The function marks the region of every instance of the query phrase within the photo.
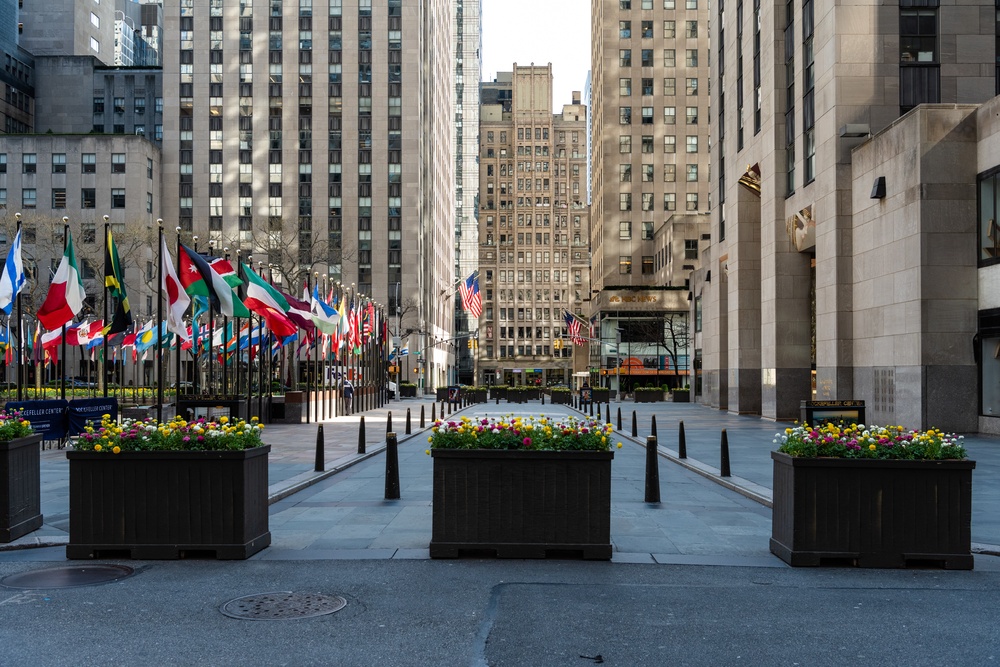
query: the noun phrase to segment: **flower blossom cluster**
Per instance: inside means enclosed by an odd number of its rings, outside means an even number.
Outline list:
[[[479,417],[463,417],[453,420],[435,420],[429,440],[431,448],[450,449],[498,449],[560,451],[564,450],[587,451],[608,451],[611,447],[609,437],[614,432],[611,423],[602,423],[592,419],[568,417],[563,422],[548,418],[543,415],[526,417],[508,415],[501,418]]]
[[[828,423],[821,425],[797,424],[776,435],[772,443],[779,445],[777,450],[793,456],[913,460],[965,459],[967,454],[964,448],[964,437],[932,428],[925,431],[907,430],[902,426],[878,426],[859,424],[840,424]]]
[[[28,436],[32,434],[33,430],[30,421],[23,419],[19,411],[14,411],[0,410],[0,441],[6,442],[14,439]]]
[[[106,413],[98,427],[88,426],[78,439],[74,448],[83,451],[105,451],[117,454],[126,451],[157,451],[184,450],[193,451],[216,450],[244,450],[262,445],[261,432],[264,427],[255,416],[248,422],[241,419],[231,420],[224,415],[215,422],[202,419],[187,421],[180,417],[161,423],[151,419],[141,420],[124,419],[118,424]]]

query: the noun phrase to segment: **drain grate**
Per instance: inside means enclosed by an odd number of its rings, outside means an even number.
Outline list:
[[[228,617],[247,620],[289,620],[314,617],[334,613],[344,608],[348,603],[343,597],[308,593],[296,593],[284,591],[250,595],[231,600],[220,607],[220,611]]]
[[[7,576],[0,583],[3,587],[19,589],[53,589],[95,585],[113,582],[134,575],[134,568],[122,565],[89,565],[52,568],[25,572]]]

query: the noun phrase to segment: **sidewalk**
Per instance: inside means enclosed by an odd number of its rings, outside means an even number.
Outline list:
[[[753,417],[734,416],[695,404],[625,404],[611,404],[611,423],[617,426],[617,408],[622,412],[621,449],[616,449],[612,473],[612,535],[614,562],[722,564],[785,567],[769,553],[772,438],[785,426]],[[273,446],[269,459],[271,546],[253,557],[262,560],[428,558],[431,523],[432,458],[426,455],[426,434],[419,430],[420,407],[425,409],[426,427],[430,426],[431,401],[405,398],[359,415],[340,417],[324,421],[325,472],[314,472],[317,424],[271,425],[264,430],[264,440]],[[62,450],[46,450],[42,456],[42,507],[45,523],[41,529],[9,545],[0,545],[0,559],[63,560],[68,528],[68,463]],[[973,541],[981,552],[1000,553],[1000,518],[995,516],[1000,496],[1000,440],[982,436],[967,438],[967,447],[977,463],[974,479]],[[534,402],[515,406],[504,402],[475,405],[453,415],[580,415],[570,407]],[[645,466],[644,442],[656,415],[660,458],[661,504],[643,503]],[[384,447],[388,413],[399,439],[400,500],[384,501]],[[719,443],[722,428],[727,429],[733,478],[718,477]],[[678,422],[684,421],[689,459],[677,459]],[[362,415],[366,425],[366,454],[358,454],[358,432]],[[1000,559],[978,558],[975,567],[1000,567]],[[406,409],[411,411],[412,436],[405,436]],[[636,416],[638,438],[630,438],[633,410]],[[22,553],[27,546],[51,547]]]

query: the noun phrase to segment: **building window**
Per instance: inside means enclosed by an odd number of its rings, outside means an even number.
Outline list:
[[[689,96],[698,96],[698,78],[686,78],[686,94]]]
[[[111,157],[111,173],[126,173],[126,156],[122,153],[113,153]]]
[[[36,154],[32,153],[27,153],[22,156],[22,173],[27,174],[31,174],[36,173],[37,167],[36,159]]]
[[[100,42],[96,38],[92,37],[90,39],[90,49],[96,53],[100,53]]]
[[[663,111],[664,119],[664,123],[667,125],[676,125],[676,108],[672,106],[665,106]]]
[[[651,39],[653,36],[653,21],[641,21],[641,39]]]
[[[687,125],[698,125],[698,107],[686,107],[686,121]]]
[[[619,124],[624,125],[631,125],[631,107],[619,107]]]
[[[937,8],[906,9],[900,8],[900,63],[934,63],[938,61],[936,50],[937,42]]]
[[[631,38],[631,21],[619,21],[619,35],[621,39],[626,39]]]
[[[619,169],[619,182],[631,182],[631,164],[620,164]]]
[[[686,182],[698,182],[698,164],[686,164]]]
[[[671,183],[676,181],[676,165],[672,164],[664,164],[664,182],[671,182]]]
[[[81,209],[92,209],[96,208],[96,192],[95,188],[83,188],[81,191]]]
[[[646,125],[653,125],[654,109],[651,105],[648,107],[641,107],[641,124]]]
[[[153,160],[147,157],[147,178],[152,180],[153,176]]]
[[[146,209],[148,213],[153,213],[153,197],[152,193],[147,193]]]
[[[642,182],[653,182],[654,165],[652,164],[642,164]]]
[[[623,255],[619,257],[619,273],[624,275],[632,273],[631,266],[632,262],[630,256]]]
[[[685,260],[698,260],[698,241],[694,239],[685,239]]]
[[[653,256],[649,255],[643,255],[642,260],[641,271],[642,275],[652,275],[654,272],[654,267]]]
[[[96,173],[96,154],[92,153],[83,153],[81,156],[81,173]]]
[[[676,53],[674,49],[664,49],[663,54],[663,61],[664,67],[669,68],[674,68],[676,61]]]
[[[619,139],[619,150],[620,154],[631,154],[631,135],[621,135]]]
[[[619,67],[631,67],[631,49],[620,49],[619,52]]]
[[[694,135],[688,135],[686,138],[686,152],[690,154],[698,152],[698,136]]]
[[[641,49],[641,67],[653,67],[653,49]]]
[[[675,193],[664,193],[664,211],[674,211],[676,208],[676,197]]]
[[[644,221],[641,223],[642,227],[641,237],[644,241],[653,239],[653,223],[648,221]]]
[[[687,49],[685,56],[685,63],[687,67],[698,67],[698,53],[697,49]]]
[[[698,193],[688,193],[686,196],[686,210],[689,212],[696,212],[698,209]]]
[[[631,96],[632,92],[631,87],[631,78],[619,78],[619,96]]]
[[[979,232],[980,248],[979,261],[981,266],[1000,263],[1000,227],[997,222],[1000,218],[1000,166],[979,177],[978,182],[979,217]]]
[[[619,9],[624,11],[631,10],[631,0],[619,0]]]
[[[647,212],[653,211],[653,193],[642,193],[642,211]]]
[[[698,10],[698,0],[686,0],[685,5],[686,10]]]
[[[665,20],[663,23],[663,31],[665,39],[674,39],[676,36],[676,25],[674,20]]]
[[[619,221],[619,240],[630,240],[632,236],[632,225],[631,221]]]
[[[111,208],[116,209],[124,209],[126,205],[125,202],[125,188],[115,188],[111,190]]]
[[[673,135],[665,135],[664,140],[664,153],[669,154],[676,154],[676,137]]]
[[[620,199],[619,208],[620,211],[631,211],[631,193],[620,193],[619,198]]]
[[[0,209],[5,209],[7,206],[7,188],[0,188]]]
[[[66,188],[53,188],[51,192],[52,200],[51,208],[55,209],[66,209]]]
[[[641,137],[641,152],[645,154],[653,154],[653,135],[645,135]]]
[[[653,78],[642,78],[641,81],[642,96],[653,96]]]
[[[3,153],[0,153],[0,173],[7,173],[7,154]]]
[[[32,209],[36,208],[37,200],[37,196],[36,189],[32,188],[22,189],[22,208],[28,209]]]
[[[83,222],[81,225],[81,242],[87,244],[92,244],[96,243],[96,227],[94,222]]]

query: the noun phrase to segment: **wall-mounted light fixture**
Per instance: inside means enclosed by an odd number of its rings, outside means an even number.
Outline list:
[[[880,176],[875,179],[870,197],[873,199],[884,199],[886,196],[886,180],[884,176]]]

